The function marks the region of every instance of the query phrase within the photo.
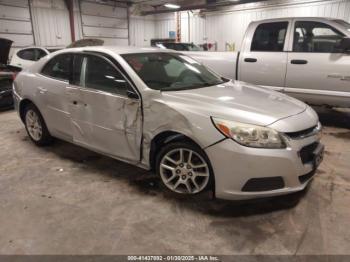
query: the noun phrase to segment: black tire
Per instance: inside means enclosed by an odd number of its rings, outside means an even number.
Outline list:
[[[174,142],[165,145],[158,153],[156,157],[156,166],[155,164],[156,173],[159,177],[161,181],[162,186],[169,192],[178,196],[189,196],[198,195],[211,189],[214,194],[214,177],[211,165],[209,160],[207,156],[203,150],[195,144],[183,142]],[[161,164],[164,156],[173,151],[181,148],[186,150],[190,150],[198,154],[205,162],[207,164],[209,176],[207,183],[200,191],[196,192],[186,193],[188,192],[176,192],[169,188],[165,182],[162,177],[161,170]],[[190,182],[194,185],[192,181]]]
[[[38,146],[45,146],[50,144],[53,142],[53,138],[50,134],[48,130],[45,122],[40,112],[34,104],[30,104],[25,107],[24,114],[24,122],[27,133],[30,139]],[[33,112],[37,115],[38,119],[38,123],[40,124],[41,128],[41,134],[39,138],[39,139],[34,138],[29,130],[27,118],[27,114],[31,113],[32,112]]]

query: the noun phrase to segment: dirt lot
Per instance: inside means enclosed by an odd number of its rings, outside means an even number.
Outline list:
[[[52,147],[38,148],[28,139],[23,126],[14,111],[0,112],[0,211],[0,254],[186,254],[350,254],[350,111],[339,111],[319,110],[321,120],[325,127],[322,140],[326,147],[326,154],[317,174],[310,186],[304,192],[257,202],[229,202],[216,200],[192,199],[184,200],[171,197],[160,188],[158,179],[145,171],[58,140]]]

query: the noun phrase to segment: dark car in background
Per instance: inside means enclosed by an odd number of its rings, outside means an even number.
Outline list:
[[[4,38],[0,38],[0,109],[9,108],[13,107],[13,103],[12,84],[17,74],[22,69],[8,64],[9,54],[12,43],[12,41]]]

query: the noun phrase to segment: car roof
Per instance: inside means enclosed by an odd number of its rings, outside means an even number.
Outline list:
[[[112,52],[119,55],[125,54],[140,53],[164,52],[170,53],[171,52],[175,52],[175,51],[160,49],[161,48],[146,47],[142,48],[142,47],[119,46],[89,46],[87,47],[69,48],[61,50],[56,52],[56,54],[61,53],[72,52],[76,51],[81,52],[89,52],[87,51],[94,52]]]
[[[297,19],[298,20],[330,20],[337,20],[336,18],[324,17],[280,17],[278,18],[265,19],[254,21],[253,23],[267,22],[271,22],[285,20]]]
[[[45,47],[39,46],[26,46],[28,47],[23,47],[19,49],[18,50],[18,51],[30,49],[36,49],[49,50]]]

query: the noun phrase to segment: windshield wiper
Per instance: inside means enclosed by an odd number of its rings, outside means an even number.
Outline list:
[[[207,82],[201,83],[196,84],[188,86],[169,86],[161,88],[160,91],[173,91],[188,90],[192,89],[203,88],[211,86],[219,85],[227,82],[231,80],[227,79],[223,79],[223,80],[218,82],[212,83]]]
[[[212,84],[208,83],[202,83],[198,84],[189,86],[176,86],[178,87],[171,86],[165,87],[160,90],[162,91],[174,91],[185,90],[189,90],[193,89],[202,88],[210,86],[212,86]]]

